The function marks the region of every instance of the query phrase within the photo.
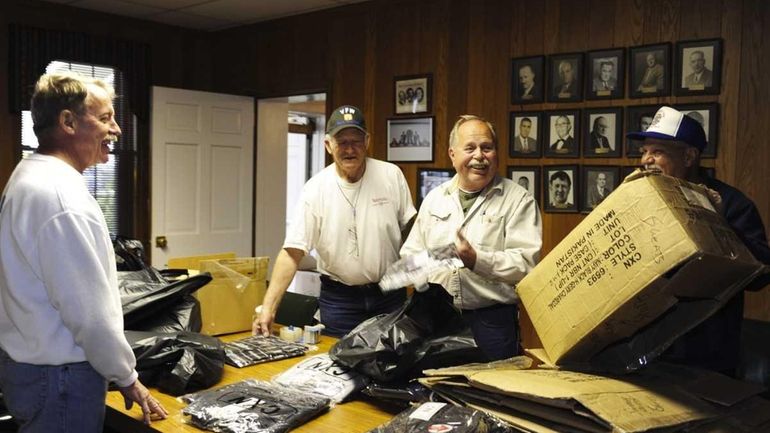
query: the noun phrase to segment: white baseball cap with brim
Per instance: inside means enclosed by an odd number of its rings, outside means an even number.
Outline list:
[[[629,139],[642,140],[646,138],[655,138],[663,140],[680,141],[686,143],[702,152],[705,149],[707,142],[704,130],[700,123],[690,117],[679,111],[670,107],[664,106],[657,111],[647,131],[631,132],[626,135]]]

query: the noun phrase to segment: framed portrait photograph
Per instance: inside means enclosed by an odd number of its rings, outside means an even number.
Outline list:
[[[394,82],[394,100],[395,114],[413,114],[428,113],[431,109],[432,87],[432,75],[421,75],[419,76],[407,76],[395,77]]]
[[[668,42],[661,44],[647,45],[632,47],[629,50],[629,95],[633,98],[666,96],[671,94],[671,46]]]
[[[581,101],[583,98],[583,53],[571,53],[554,55],[548,57],[548,81],[549,85],[548,102],[570,102]]]
[[[542,113],[538,112],[510,112],[510,129],[509,156],[516,158],[539,158],[542,152],[541,147]]]
[[[421,203],[430,191],[445,182],[451,179],[455,174],[454,169],[430,168],[417,168],[417,198],[416,207],[419,207]]]
[[[583,136],[583,156],[591,158],[613,158],[620,157],[622,153],[622,143],[624,142],[622,138],[622,107],[607,107],[583,110],[584,133]]]
[[[560,165],[558,166],[547,166],[543,167],[543,183],[544,193],[543,208],[545,212],[566,213],[578,213],[578,208],[579,194],[577,189],[580,185],[578,181],[578,165]]]
[[[507,166],[508,179],[509,178],[524,188],[532,194],[536,201],[540,202],[541,198],[541,167],[537,166]]]
[[[511,100],[511,104],[519,104],[542,103],[544,100],[544,89],[545,77],[544,70],[545,56],[535,56],[533,57],[528,57],[512,59]]]
[[[545,136],[544,155],[548,157],[579,157],[579,146],[580,130],[579,126],[580,118],[580,110],[563,110],[547,112],[545,118]]]
[[[711,39],[709,40],[687,41],[676,42],[675,95],[716,94],[720,93],[722,61],[722,39]]]
[[[388,161],[397,162],[433,162],[434,134],[433,126],[434,122],[433,117],[416,117],[414,118],[395,118],[387,120],[387,144],[388,142],[387,155]]]
[[[704,130],[707,142],[706,148],[701,153],[701,158],[715,158],[717,154],[718,130],[719,117],[718,108],[718,103],[705,103],[703,104],[682,104],[674,105],[673,107],[693,119],[700,123]]]
[[[620,167],[616,166],[581,166],[581,176],[582,184],[580,189],[582,198],[580,206],[580,212],[589,213],[597,206],[613,191],[617,188],[622,179],[620,176]]]
[[[631,132],[641,132],[646,131],[651,124],[654,116],[660,105],[643,105],[641,106],[632,106],[626,107],[625,135]],[[633,158],[640,158],[642,155],[639,149],[643,142],[640,140],[626,139],[624,134],[625,147],[626,147],[625,153],[626,157]]]
[[[620,98],[624,97],[625,81],[625,51],[623,48],[615,49],[598,50],[588,52],[586,62],[586,99],[591,100]]]

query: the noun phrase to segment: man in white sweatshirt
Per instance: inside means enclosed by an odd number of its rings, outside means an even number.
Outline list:
[[[141,406],[145,422],[149,424],[151,413],[165,419],[167,412],[137,379],[135,357],[123,334],[122,310],[118,291],[115,258],[104,217],[96,201],[88,192],[82,174],[87,167],[108,161],[109,146],[120,134],[113,107],[114,89],[103,82],[72,73],[43,75],[37,83],[32,100],[32,117],[39,144],[38,152],[21,161],[12,174],[0,199],[0,384],[9,410],[20,426],[20,432],[102,432],[107,384],[113,381],[119,388],[129,408],[135,401]]]

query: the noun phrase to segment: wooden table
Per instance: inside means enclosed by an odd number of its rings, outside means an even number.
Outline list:
[[[362,397],[357,397],[357,399],[349,402],[338,404],[325,413],[292,431],[292,432],[325,433],[353,433],[366,432],[387,421],[403,409],[402,408]],[[153,387],[151,391],[169,412],[168,419],[153,421],[150,427],[142,423],[141,409],[136,405],[130,410],[125,410],[123,398],[118,391],[109,392],[107,396],[107,411],[105,425],[112,430],[123,433],[164,432],[170,433],[193,432],[203,431],[186,423],[181,411],[187,405],[172,396],[162,393]],[[298,357],[264,363],[241,369],[226,365],[222,379],[214,388],[252,378],[267,381],[307,357],[327,352],[337,339],[322,335],[317,351],[310,351],[303,357]],[[224,342],[230,341],[248,336],[248,332],[219,337]]]

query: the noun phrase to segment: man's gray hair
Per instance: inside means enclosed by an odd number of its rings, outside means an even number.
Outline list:
[[[467,115],[461,115],[455,123],[450,133],[449,140],[449,147],[456,147],[457,142],[457,133],[460,126],[465,123],[469,121],[479,121],[485,124],[490,132],[494,143],[496,148],[498,143],[497,138],[496,132],[493,125],[485,119],[479,116],[466,114]]]

